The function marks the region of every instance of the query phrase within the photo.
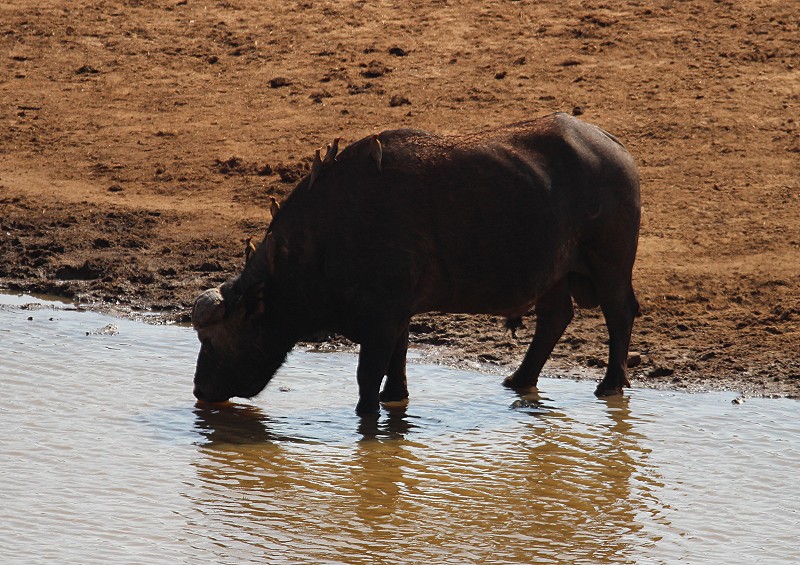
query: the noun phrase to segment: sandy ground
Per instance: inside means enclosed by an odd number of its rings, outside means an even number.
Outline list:
[[[349,1],[159,0],[40,2],[0,2],[0,277],[3,288],[67,296],[98,308],[155,310],[166,320],[185,320],[195,293],[222,281],[242,267],[243,237],[261,238],[269,219],[267,195],[283,198],[307,169],[313,150],[340,135],[346,143],[386,128],[411,127],[446,133],[468,132],[561,110],[576,114],[618,135],[636,157],[642,174],[643,223],[634,283],[644,310],[635,327],[632,347],[642,359],[631,375],[636,385],[687,388],[730,388],[746,394],[800,395],[800,3],[791,0],[617,2],[435,1],[413,3]],[[512,338],[497,318],[431,315],[414,320],[414,343],[435,346],[435,358],[452,364],[482,364],[504,373],[523,356],[533,324]],[[599,312],[582,310],[578,314],[544,371],[549,374],[601,377],[607,335]]]

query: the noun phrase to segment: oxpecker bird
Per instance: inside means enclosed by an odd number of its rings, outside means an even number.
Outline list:
[[[325,166],[335,161],[338,153],[338,148],[341,137],[338,137],[333,140],[332,144],[328,144],[326,153],[324,158],[322,162]]]
[[[373,135],[371,145],[371,154],[376,163],[378,172],[381,173],[382,171],[382,156],[383,152],[381,143],[377,135]]]
[[[320,151],[321,150],[317,149],[312,163],[308,188],[311,188],[318,177],[321,171],[322,165],[322,161],[320,155]]]
[[[274,197],[270,195],[269,197],[270,201],[270,208],[271,220],[275,221],[274,220],[280,208],[280,206],[277,201]]]
[[[249,259],[256,249],[254,244],[252,242],[252,237],[247,237],[245,241],[246,246],[244,254],[245,258],[245,265]]]

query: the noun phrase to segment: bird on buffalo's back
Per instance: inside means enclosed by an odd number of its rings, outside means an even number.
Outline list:
[[[252,241],[252,236],[248,236],[244,241],[245,245],[245,249],[244,253],[245,259],[245,265],[249,259],[256,249]]]

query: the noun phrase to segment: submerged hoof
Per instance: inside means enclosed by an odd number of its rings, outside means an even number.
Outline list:
[[[594,395],[599,398],[610,397],[615,396],[619,396],[623,395],[623,387],[611,387],[605,386],[601,383],[595,390]]]
[[[360,401],[357,405],[355,411],[358,416],[363,418],[366,417],[378,417],[380,414],[380,405],[377,403],[369,403]]]
[[[402,399],[396,400],[381,400],[381,404],[388,409],[399,408],[404,408],[409,405],[409,401],[408,397]]]
[[[523,391],[535,388],[537,383],[528,379],[521,379],[515,374],[510,375],[503,380],[502,385],[507,388],[519,391]]]
[[[380,393],[379,397],[381,404],[390,404],[403,403],[407,404],[409,396],[408,392],[392,392],[384,390]]]

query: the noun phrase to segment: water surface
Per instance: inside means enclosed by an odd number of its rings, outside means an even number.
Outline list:
[[[690,394],[634,389],[624,398],[595,400],[592,383],[543,378],[539,393],[521,397],[500,387],[498,376],[418,364],[408,367],[412,399],[406,410],[384,411],[376,425],[364,425],[356,416],[355,356],[296,351],[260,397],[223,407],[195,406],[191,380],[198,344],[190,328],[142,324],[74,310],[28,297],[0,295],[0,381],[4,396],[0,412],[0,476],[4,480],[0,548],[4,563],[671,563],[794,563],[800,561],[800,478],[800,406],[796,401],[751,399],[740,405],[732,404],[734,393]]]

